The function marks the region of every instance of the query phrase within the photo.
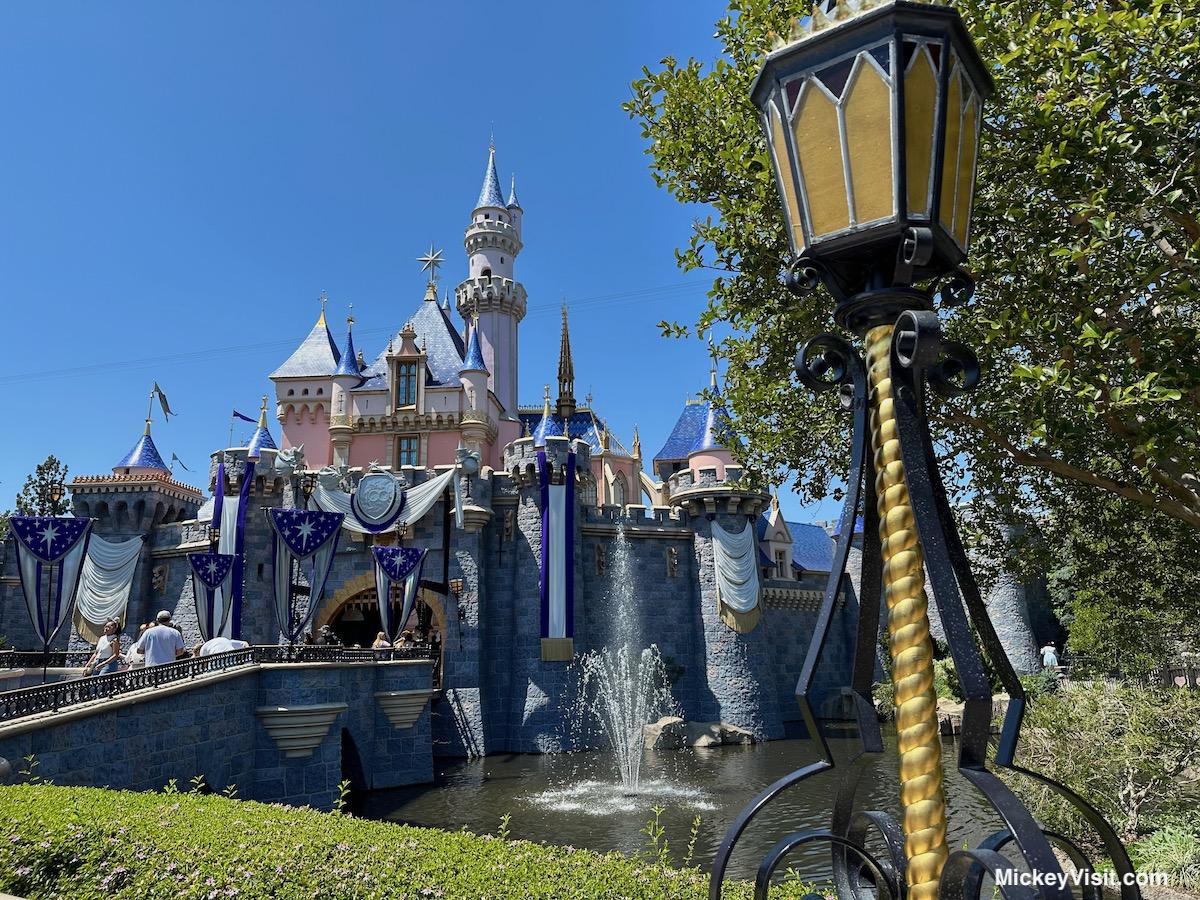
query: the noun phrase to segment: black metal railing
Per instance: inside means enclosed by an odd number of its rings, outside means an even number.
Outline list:
[[[193,679],[198,676],[255,663],[255,652],[252,647],[225,653],[183,660],[158,666],[140,667],[106,675],[72,679],[6,692],[0,694],[0,723],[35,714],[54,711],[69,706],[174,682]]]
[[[304,663],[337,662],[367,663],[400,660],[429,660],[438,666],[438,652],[429,646],[379,650],[307,645],[292,648],[278,645],[260,645],[208,656],[189,658],[158,666],[134,668],[106,675],[74,678],[0,693],[0,723],[99,699],[109,698],[146,688],[150,688],[240,666],[262,663]],[[41,668],[43,654],[39,652],[6,651],[30,660],[26,668]],[[78,665],[86,661],[87,653]]]
[[[352,648],[324,645],[299,645],[292,647],[285,645],[259,645],[254,647],[257,661],[264,663],[303,662],[340,662],[363,663],[397,660],[429,660],[435,658],[437,651],[426,645],[403,648],[376,650],[368,648]]]

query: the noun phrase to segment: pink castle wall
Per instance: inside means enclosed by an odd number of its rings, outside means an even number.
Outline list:
[[[725,467],[732,462],[731,454],[727,451],[717,451],[698,453],[690,456],[688,464],[693,473],[697,473],[700,468],[717,468],[717,478],[721,479],[725,478]]]
[[[426,468],[432,468],[439,465],[450,465],[456,461],[456,455],[462,434],[458,431],[437,431],[429,434],[427,459],[421,461]]]
[[[392,461],[386,458],[387,448],[386,435],[360,435],[353,438],[350,445],[348,461],[349,466],[366,468],[373,462],[381,466],[391,465]]]
[[[329,465],[331,460],[331,451],[328,432],[328,422],[325,408],[321,405],[314,416],[307,411],[298,416],[295,411],[288,411],[283,423],[283,449],[304,445],[305,458],[307,467],[311,469],[319,468]]]

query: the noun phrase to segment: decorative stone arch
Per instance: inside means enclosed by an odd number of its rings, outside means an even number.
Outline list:
[[[359,598],[361,594],[369,592],[374,595],[376,589],[375,576],[373,570],[350,579],[339,589],[325,598],[313,620],[311,628],[315,632],[325,625],[330,624],[347,605]],[[446,612],[442,597],[434,591],[423,588],[418,591],[418,599],[422,600],[432,611],[431,625],[440,633],[443,654],[448,640]]]

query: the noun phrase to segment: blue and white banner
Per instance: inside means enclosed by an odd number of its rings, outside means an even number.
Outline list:
[[[545,638],[573,638],[574,573],[575,453],[568,454],[564,484],[552,484],[545,452],[540,450],[537,455],[540,489],[542,532],[540,570],[541,636]]]
[[[411,614],[420,581],[421,571],[427,550],[417,548],[386,547],[372,547],[375,563],[376,586],[381,622],[381,629],[393,644],[396,638]],[[402,607],[399,617],[392,619],[391,587],[393,583],[403,584]]]
[[[192,569],[193,589],[198,625],[202,639],[206,642],[218,636],[225,627],[231,608],[230,582],[235,559],[234,555],[217,552],[188,553],[188,559]]]
[[[26,604],[34,629],[44,646],[48,646],[70,615],[91,533],[92,520],[87,518],[26,516],[10,517],[10,528],[16,539],[20,580]]]
[[[228,585],[219,587],[216,600],[219,605],[229,607],[229,612],[218,634],[224,637],[237,637],[240,633],[241,608],[244,585],[244,532],[247,501],[253,485],[256,460],[252,458],[247,459],[238,496],[229,498],[224,495],[225,477],[225,465],[223,457],[219,462],[215,485],[213,510],[211,524],[220,529],[218,552],[235,556]]]
[[[284,508],[267,509],[269,523],[272,528],[272,541],[274,609],[281,631],[290,643],[301,637],[319,608],[336,551],[344,516],[340,513]],[[292,573],[292,561],[298,561],[309,583],[308,605],[301,610],[296,602]]]
[[[373,473],[363,478],[362,482],[376,478],[391,478],[393,483],[390,487],[382,481],[368,485],[370,497],[353,495],[319,482],[310,498],[309,506],[346,515],[343,527],[352,532],[363,534],[377,534],[395,530],[418,521],[425,516],[442,497],[447,488],[453,487],[456,525],[462,527],[462,496],[459,487],[459,470],[457,465],[415,487],[405,490],[400,489],[394,476],[387,473]],[[330,483],[336,483],[337,471],[327,467]],[[383,509],[383,498],[392,497],[389,507]],[[371,518],[363,520],[359,517],[369,513]],[[363,490],[361,484],[356,495]]]

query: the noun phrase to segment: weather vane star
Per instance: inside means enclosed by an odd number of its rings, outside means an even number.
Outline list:
[[[432,242],[427,253],[417,258],[418,262],[422,263],[421,271],[430,271],[431,281],[436,282],[438,275],[437,271],[443,261],[443,250],[437,249],[436,250]]]

